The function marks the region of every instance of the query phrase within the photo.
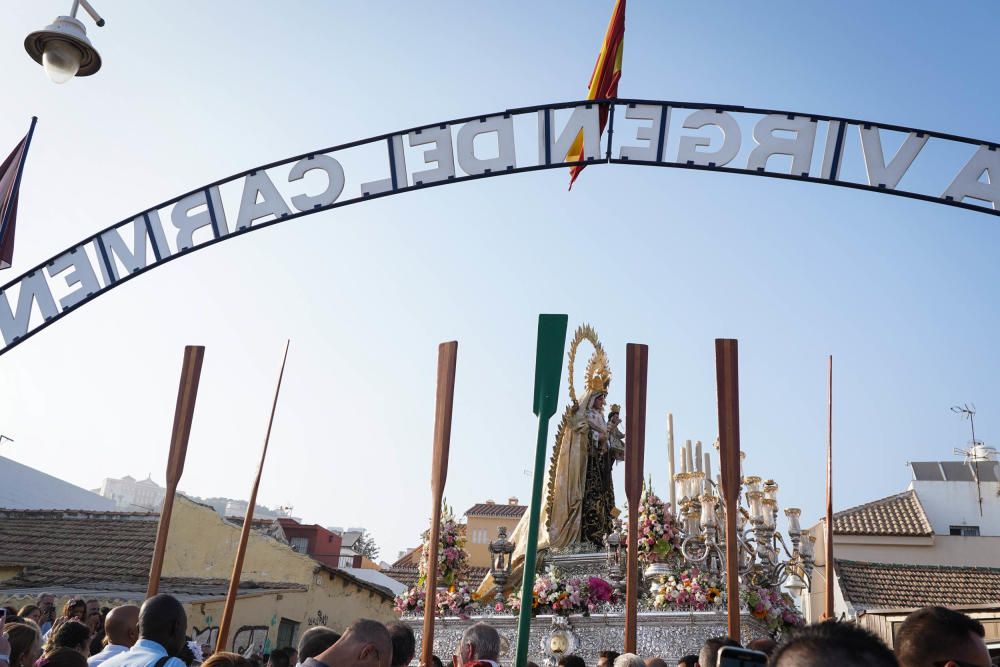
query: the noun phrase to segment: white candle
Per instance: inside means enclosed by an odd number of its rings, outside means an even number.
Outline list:
[[[668,413],[667,420],[668,458],[668,473],[669,499],[671,506],[673,512],[676,508],[676,486],[674,480],[675,471],[674,450],[674,441],[672,413]]]
[[[702,458],[702,443],[699,439],[696,444],[695,463],[697,467],[697,471],[701,472],[703,471],[702,467],[703,463]]]
[[[692,444],[691,440],[685,440],[685,453],[687,469],[687,472],[694,472],[693,456],[692,451]]]
[[[711,474],[710,455],[707,451],[704,454],[704,464],[705,480],[711,480],[712,478]]]

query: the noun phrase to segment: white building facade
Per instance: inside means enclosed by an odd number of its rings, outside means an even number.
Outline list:
[[[149,476],[147,479],[138,481],[130,476],[126,476],[120,479],[104,478],[98,492],[101,496],[113,500],[119,509],[126,511],[158,511],[164,499],[166,489],[157,485]]]

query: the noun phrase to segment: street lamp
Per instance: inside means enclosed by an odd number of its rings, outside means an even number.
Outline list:
[[[24,47],[33,60],[42,65],[51,81],[59,84],[64,83],[76,76],[88,76],[97,72],[101,66],[101,57],[87,37],[85,26],[76,16],[81,5],[99,27],[105,26],[105,20],[98,14],[87,0],[74,0],[70,16],[59,16],[44,29],[32,32],[25,38]]]

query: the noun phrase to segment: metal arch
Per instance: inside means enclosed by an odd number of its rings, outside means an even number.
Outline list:
[[[714,171],[818,183],[895,195],[1000,216],[1000,210],[922,193],[892,189],[836,179],[724,166],[618,158],[612,157],[610,140],[601,157],[577,161],[552,162],[550,155],[550,111],[610,104],[612,123],[615,108],[642,105],[657,106],[663,109],[702,109],[765,116],[778,115],[841,123],[840,132],[850,125],[866,128],[871,127],[987,148],[992,151],[1000,149],[1000,143],[892,124],[884,124],[854,118],[734,105],[677,101],[619,98],[596,100],[582,100],[513,108],[494,113],[463,117],[441,122],[430,123],[316,150],[268,163],[236,173],[171,198],[100,230],[37,265],[0,287],[0,295],[6,294],[9,289],[53,264],[56,259],[92,244],[105,268],[112,265],[102,235],[144,218],[149,233],[148,214],[175,204],[192,195],[203,193],[253,174],[318,156],[386,141],[389,147],[391,190],[363,195],[300,211],[221,234],[216,226],[211,196],[205,198],[213,224],[213,238],[162,256],[151,233],[150,239],[155,261],[102,285],[98,290],[33,327],[29,326],[25,334],[6,343],[0,349],[2,355],[68,314],[115,287],[163,264],[219,242],[279,223],[308,215],[390,195],[449,184],[510,174],[605,163]],[[456,175],[448,180],[415,183],[398,187],[393,155],[393,137],[498,117],[510,117],[540,112],[545,111],[545,159],[540,163],[475,174]],[[662,157],[662,143],[656,157]],[[660,122],[661,137],[665,121]]]

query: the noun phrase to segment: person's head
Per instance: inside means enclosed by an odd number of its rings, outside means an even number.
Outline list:
[[[833,621],[828,621],[804,627],[795,632],[790,639],[777,648],[769,664],[778,667],[841,667],[845,665],[860,667],[898,667],[896,657],[876,635],[855,625]]]
[[[202,667],[251,667],[250,661],[237,653],[225,652],[215,652],[202,663]]]
[[[740,643],[729,637],[723,636],[718,637],[713,637],[706,640],[699,654],[697,665],[700,667],[717,667],[718,655],[719,650],[724,646],[741,647]]]
[[[336,643],[340,639],[341,635],[330,628],[323,626],[317,626],[309,629],[301,636],[298,646],[299,661],[303,662],[308,658],[314,658],[325,651]]]
[[[613,663],[613,667],[645,667],[645,663],[643,661],[638,655],[631,653],[625,653],[618,656]]]
[[[645,662],[646,667],[669,667],[667,662],[661,658],[653,656],[647,658]]]
[[[389,632],[392,645],[392,667],[402,667],[409,664],[412,660],[416,650],[415,637],[413,632],[408,625],[397,621],[387,624],[386,628]]]
[[[131,647],[135,644],[139,637],[138,624],[140,610],[138,606],[132,605],[125,605],[111,609],[105,620],[105,633],[109,644]]]
[[[26,605],[18,611],[17,615],[23,618],[31,620],[36,623],[40,623],[42,614],[41,609],[36,605]]]
[[[278,648],[271,651],[269,656],[268,663],[269,667],[289,667],[289,655],[287,650]]]
[[[185,610],[179,601],[172,596],[165,594],[160,594],[146,600],[140,609],[138,623],[139,637],[153,641],[161,645],[167,651],[168,655],[179,657],[180,653],[186,642],[186,636],[187,619]]]
[[[33,664],[42,654],[41,637],[37,629],[28,624],[18,623],[8,623],[3,626],[3,631],[7,634],[10,646],[9,667],[32,667]]]
[[[593,409],[599,411],[603,410],[605,404],[606,398],[606,394],[602,393],[598,393],[594,398],[592,405]]]
[[[433,667],[444,667],[443,663],[440,658],[436,655],[432,655],[432,657]]]
[[[73,598],[69,598],[63,607],[62,616],[68,618],[78,620],[82,622],[86,619],[87,605],[85,600]]]
[[[682,657],[678,662],[677,667],[696,667],[698,660],[698,656],[693,654]]]
[[[54,610],[55,598],[53,594],[49,593],[42,593],[37,599],[36,603],[43,612]]]
[[[478,622],[464,631],[459,647],[459,657],[463,665],[476,661],[485,660],[497,661],[500,649],[500,640],[498,632],[491,626],[483,622]]]
[[[746,648],[764,653],[768,656],[772,656],[777,647],[777,642],[770,638],[764,637],[766,638],[761,638],[751,641]]]
[[[76,650],[60,647],[48,652],[36,663],[37,667],[87,667],[87,660],[85,656]]]
[[[100,616],[100,605],[99,601],[95,599],[91,599],[86,601],[86,613],[88,618],[93,615]]]
[[[86,658],[90,655],[90,642],[92,634],[88,626],[74,618],[65,622],[50,636],[48,652],[61,648],[67,648],[77,651]]]
[[[985,630],[981,623],[962,613],[939,606],[930,606],[914,611],[904,620],[896,635],[896,655],[902,667],[921,667],[935,665],[951,667],[991,666],[989,652],[984,640]]]
[[[598,658],[597,667],[613,667],[614,661],[620,654],[615,651],[608,650],[604,651],[599,651]]]
[[[390,667],[392,659],[392,645],[389,633],[385,626],[377,621],[366,619],[359,619],[347,628],[341,638],[332,646],[315,658],[328,665],[355,665],[359,667]]]
[[[557,663],[559,667],[587,667],[585,662],[580,656],[569,654],[571,655],[564,655],[560,657]]]

